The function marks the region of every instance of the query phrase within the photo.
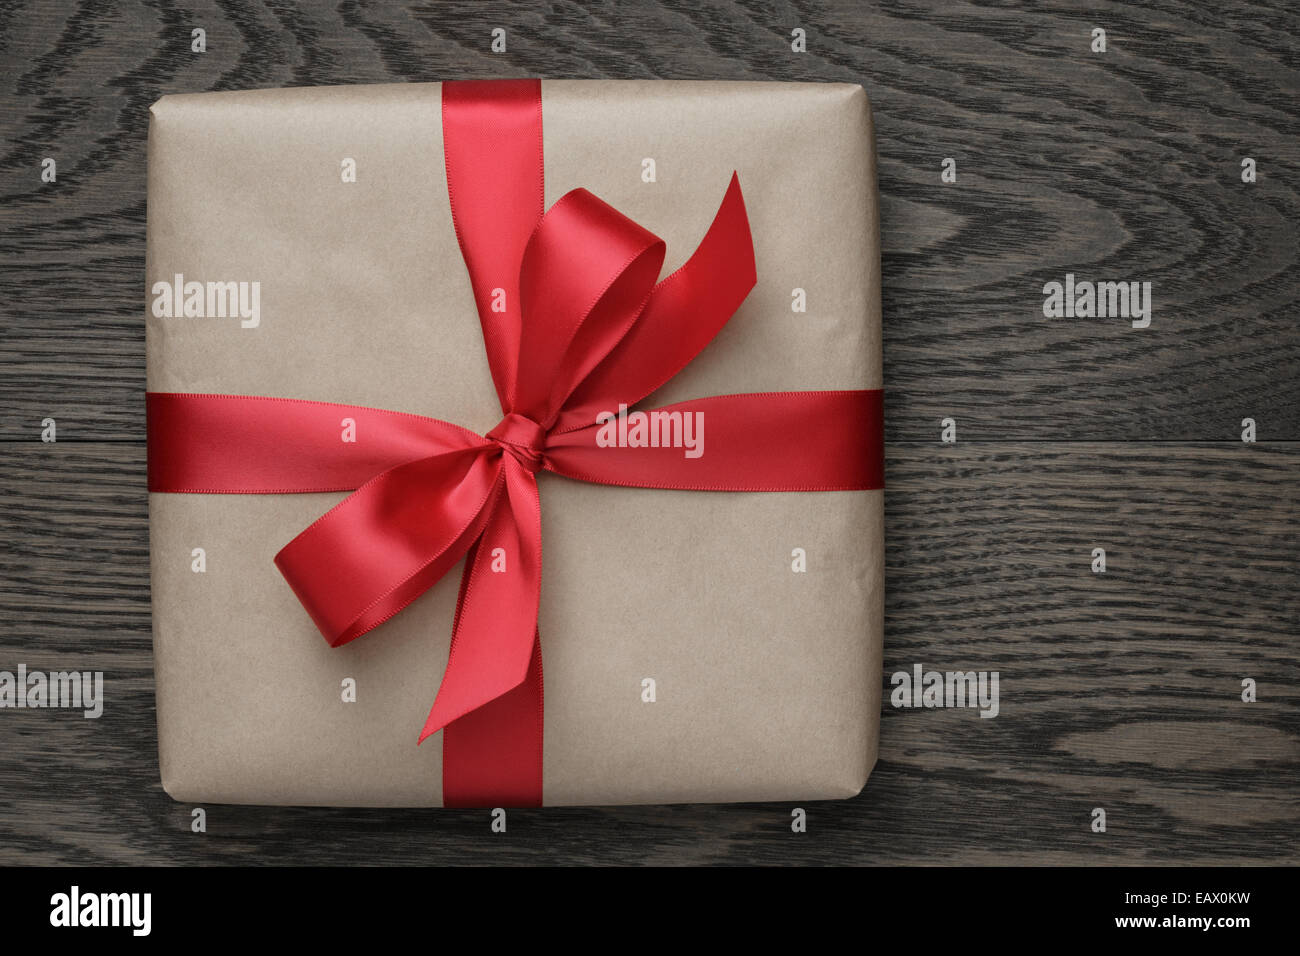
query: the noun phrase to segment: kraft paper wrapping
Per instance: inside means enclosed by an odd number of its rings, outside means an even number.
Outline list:
[[[545,679],[544,798],[547,805],[792,800],[851,797],[861,790],[877,757],[884,561],[881,492],[726,493],[602,487],[541,473],[543,577],[540,617]],[[390,408],[441,418],[484,433],[500,419],[469,282],[450,218],[442,148],[439,83],[170,95],[153,105],[149,138],[147,287],[171,279],[260,282],[260,324],[244,329],[238,318],[157,318],[146,308],[149,390],[267,395]],[[165,791],[181,801],[350,806],[441,806],[441,734],[415,745],[447,660],[460,567],[396,617],[344,648],[329,648],[272,563],[274,553],[345,495],[149,495],[160,769]],[[753,231],[759,283],[713,344],[641,407],[734,392],[881,387],[878,219],[873,136],[868,99],[857,85],[737,82],[545,81],[542,85],[547,207],[574,186],[588,189],[667,241],[666,276],[691,254],[717,209],[733,169],[738,171]],[[793,289],[806,290],[807,312],[792,311]],[[356,703],[342,701],[343,679],[356,681]],[[342,160],[355,160],[356,182],[342,182]],[[642,701],[642,679],[655,680],[656,702]],[[791,570],[796,547],[807,552],[807,571]],[[195,548],[204,548],[206,571],[192,571]],[[656,182],[642,181],[646,158],[655,160]]]

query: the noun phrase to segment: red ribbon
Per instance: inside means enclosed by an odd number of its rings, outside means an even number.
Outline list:
[[[734,174],[711,226],[687,264],[657,284],[665,243],[582,188],[567,193],[544,214],[540,81],[446,82],[442,99],[445,160],[453,220],[474,290],[492,375],[505,415],[486,437],[432,418],[356,406],[252,396],[148,393],[149,490],[156,492],[265,494],[355,491],[285,546],[274,561],[328,642],[338,647],[391,618],[465,558],[447,670],[419,740],[444,729],[443,787],[446,806],[540,806],[542,799],[542,667],[537,623],[542,555],[537,470],[603,484],[722,491],[858,490],[883,487],[882,403],[880,390],[785,392],[719,396],[678,403],[663,412],[702,415],[708,432],[704,455],[691,459],[678,447],[600,447],[597,415],[634,405],[680,371],[722,328],[756,282],[752,243],[738,179]],[[342,417],[354,418],[361,443],[343,445],[337,431]],[[505,549],[506,573],[491,570],[496,549]]]

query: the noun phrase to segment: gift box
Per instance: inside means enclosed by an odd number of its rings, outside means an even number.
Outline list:
[[[163,787],[178,801],[351,806],[575,805],[832,799],[859,794],[876,759],[881,680],[883,568],[878,217],[871,112],[862,87],[845,84],[553,80],[368,86],[168,95],[152,106],[148,158],[147,341],[151,558],[160,768]]]

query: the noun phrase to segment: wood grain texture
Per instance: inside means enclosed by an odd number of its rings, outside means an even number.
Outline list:
[[[1298,516],[1300,446],[989,443],[893,445],[887,457],[887,589],[885,675],[912,668],[999,671],[1002,713],[988,721],[969,709],[882,709],[881,759],[864,793],[851,801],[809,804],[810,832],[791,834],[788,804],[512,811],[508,835],[492,836],[482,811],[402,811],[211,806],[206,837],[189,832],[189,806],[172,802],[158,782],[152,682],[144,453],[139,443],[23,444],[0,465],[0,539],[13,545],[0,556],[0,662],[38,669],[103,669],[107,704],[98,721],[65,711],[7,711],[0,715],[0,862],[166,862],[1045,863],[1295,862],[1300,728],[1300,666],[1294,650],[1300,598],[1293,585],[1300,543],[1289,531]],[[1091,547],[1107,547],[1108,573],[1090,573]],[[1258,681],[1259,701],[1240,702],[1242,677]],[[1107,809],[1108,833],[1090,832],[1091,810]]]
[[[413,863],[1053,863],[1296,862],[1300,782],[1297,544],[1300,442],[1300,242],[1300,17],[1289,3],[1041,5],[1034,10],[967,3],[740,2],[486,4],[0,0],[0,667],[104,669],[107,711],[97,722],[66,712],[0,711],[0,862]],[[173,803],[158,785],[153,703],[143,445],[145,146],[148,105],[167,92],[520,75],[853,81],[865,85],[876,111],[882,215],[888,448],[886,680],[896,669],[999,670],[1003,713],[984,721],[973,710],[883,710],[881,762],[860,798],[810,806],[809,833],[792,835],[785,804],[515,811],[508,836],[491,836],[481,812],[210,807],[207,836],[189,832],[189,807]],[[1154,283],[1152,327],[1135,331],[1122,319],[1044,319],[1042,285],[1065,275]],[[938,445],[938,421],[957,418],[960,444]],[[1257,419],[1261,444],[1237,441],[1242,417]],[[40,420],[58,419],[59,444],[39,444]],[[507,54],[487,50],[494,26],[509,30]],[[1089,572],[1090,550],[1107,548],[1108,574]],[[1089,52],[1091,27],[1107,29],[1107,53]],[[1259,702],[1240,702],[1241,678],[1259,681]],[[1259,182],[1241,183],[1241,157],[1257,159]],[[191,28],[207,30],[208,53],[189,52]],[[58,160],[58,183],[40,183],[42,158]],[[808,53],[790,53],[791,28],[807,30]],[[942,158],[957,160],[958,183],[939,182]],[[1107,808],[1109,832],[1089,832],[1090,813]]]

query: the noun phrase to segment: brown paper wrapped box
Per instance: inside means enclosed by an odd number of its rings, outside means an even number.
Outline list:
[[[861,790],[876,759],[880,695],[883,578],[882,491],[721,493],[599,486],[542,473],[543,581],[540,613],[545,685],[544,801],[547,805],[798,800],[851,797]],[[148,286],[175,278],[260,282],[260,321],[146,317],[149,390],[267,395],[398,409],[451,421],[482,433],[501,419],[471,291],[448,209],[438,83],[168,95],[152,106],[148,169]],[[667,241],[664,276],[681,264],[703,236],[734,169],[739,172],[753,235],[758,284],[714,342],[645,404],[648,408],[695,397],[745,392],[881,387],[878,218],[871,116],[864,90],[853,84],[545,80],[542,84],[546,205],[581,185]],[[440,734],[415,744],[447,661],[459,568],[370,635],[330,649],[271,561],[275,553],[344,494],[258,495],[150,494],[151,549],[160,767],[165,790],[180,801],[353,806],[441,806]],[[355,679],[356,702],[342,701],[343,679]],[[642,701],[642,679],[655,680],[655,702]],[[806,573],[791,570],[796,547],[806,552]],[[805,290],[806,313],[791,309],[795,289]],[[642,181],[644,159],[655,162],[655,182]],[[355,161],[355,183],[340,176],[346,159]],[[204,573],[193,571],[196,548],[203,548]]]

